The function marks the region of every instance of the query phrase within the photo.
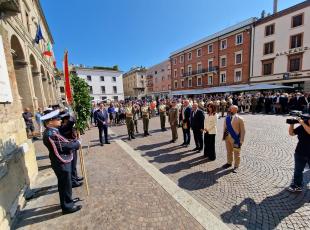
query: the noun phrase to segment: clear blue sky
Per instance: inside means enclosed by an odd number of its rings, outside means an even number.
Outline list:
[[[125,72],[133,66],[144,66],[148,67],[158,63],[168,58],[170,53],[215,32],[253,16],[259,17],[263,8],[267,12],[272,12],[273,0],[87,0],[41,0],[47,20],[55,41],[54,49],[58,67],[62,68],[63,53],[66,48],[69,52],[69,63],[84,64],[88,66],[112,66],[116,64]],[[302,0],[278,0],[280,10],[304,1]]]

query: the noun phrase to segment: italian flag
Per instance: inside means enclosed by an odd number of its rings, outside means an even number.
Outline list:
[[[51,57],[52,56],[53,56],[51,49],[51,46],[49,42],[47,44],[47,50],[43,52],[43,55]]]

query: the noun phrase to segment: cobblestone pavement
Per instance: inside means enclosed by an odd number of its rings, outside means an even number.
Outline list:
[[[170,144],[171,136],[171,131],[161,132],[158,118],[152,118],[150,122],[150,130],[151,136],[145,138],[140,135],[135,140],[127,141],[126,129],[124,126],[114,127],[113,131],[150,162],[182,188],[231,227],[237,229],[310,229],[310,192],[307,186],[302,194],[291,194],[284,189],[290,184],[293,171],[293,154],[298,138],[288,136],[288,127],[285,123],[286,117],[270,115],[244,115],[246,127],[246,139],[242,149],[240,172],[236,174],[229,170],[222,170],[221,166],[226,162],[226,151],[224,143],[221,141],[224,119],[219,120],[216,142],[217,159],[213,162],[206,162],[202,157],[202,153],[194,153],[190,150],[194,148],[193,136],[190,147],[184,148],[179,146],[183,141],[182,132],[179,128],[179,138],[178,143]],[[310,176],[310,169],[304,172],[305,182],[309,182]],[[139,120],[139,131],[142,132],[142,122]]]
[[[89,143],[91,147],[89,153],[85,153],[86,168],[88,172],[90,191],[91,195],[87,198],[85,190],[85,186],[74,189],[74,197],[79,197],[83,199],[83,209],[79,212],[69,215],[61,215],[59,204],[56,179],[50,167],[46,149],[40,140],[36,142],[37,157],[40,171],[36,187],[39,191],[34,199],[30,200],[20,214],[17,222],[14,228],[21,229],[30,229],[32,230],[41,229],[121,229],[203,229],[195,219],[180,205],[128,155],[121,148],[121,147],[112,141],[111,145],[99,146],[97,139],[97,129],[94,128],[83,136],[83,144]]]

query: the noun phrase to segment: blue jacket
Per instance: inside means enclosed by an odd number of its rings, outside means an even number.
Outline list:
[[[108,112],[105,108],[102,112],[99,108],[94,114],[94,118],[95,122],[99,127],[106,126],[108,125]]]

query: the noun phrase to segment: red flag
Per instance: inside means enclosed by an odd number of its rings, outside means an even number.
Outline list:
[[[65,84],[65,88],[66,96],[68,104],[72,104],[73,100],[71,91],[70,82],[69,73],[68,56],[68,52],[66,51],[64,55],[64,70]]]

